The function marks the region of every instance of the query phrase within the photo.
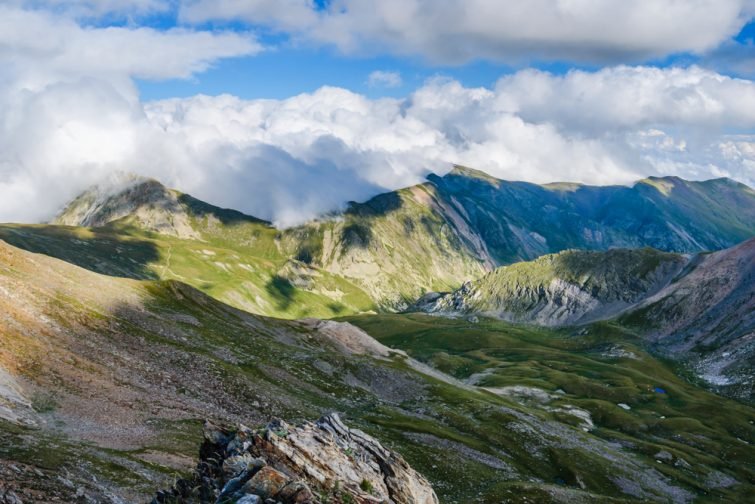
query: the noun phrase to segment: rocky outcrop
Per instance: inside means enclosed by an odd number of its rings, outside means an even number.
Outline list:
[[[189,213],[180,200],[181,195],[176,191],[168,189],[156,180],[127,175],[118,180],[92,187],[74,200],[54,219],[53,224],[92,227],[101,227],[120,219],[129,219],[133,223],[147,230],[186,239],[200,239],[199,233],[193,229]]]
[[[273,502],[285,504],[324,503],[354,503],[437,504],[438,500],[429,482],[409,466],[400,455],[385,448],[375,439],[359,430],[348,428],[335,413],[314,422],[293,427],[278,419],[262,429],[254,430],[240,425],[237,430],[228,430],[206,423],[200,460],[193,479],[179,481],[171,490],[159,492],[152,504],[195,502],[236,503],[251,504]]]

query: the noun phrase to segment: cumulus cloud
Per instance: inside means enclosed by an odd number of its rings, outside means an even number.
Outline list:
[[[28,9],[52,9],[59,13],[75,17],[96,18],[108,15],[123,15],[127,16],[138,15],[143,15],[167,11],[172,8],[172,0],[3,0],[6,5]]]
[[[43,220],[87,184],[113,171],[131,171],[154,177],[216,204],[237,208],[284,225],[292,225],[355,200],[421,181],[429,171],[444,173],[454,162],[476,167],[502,178],[540,182],[564,180],[596,184],[627,183],[645,176],[674,174],[690,178],[730,176],[755,186],[755,134],[755,107],[749,106],[755,94],[755,84],[696,68],[660,70],[646,67],[618,67],[595,72],[575,72],[562,76],[528,70],[502,78],[493,89],[465,87],[455,80],[433,79],[404,99],[372,99],[344,89],[330,87],[282,100],[244,100],[228,95],[165,100],[143,104],[123,97],[116,88],[93,80],[56,85],[5,105],[0,144],[0,217],[6,220]]]
[[[254,54],[262,50],[261,45],[249,35],[233,33],[214,33],[175,29],[160,31],[149,28],[84,28],[71,19],[57,17],[46,11],[33,11],[0,6],[0,58],[5,66],[6,82],[12,80],[17,88],[40,89],[49,83],[84,77],[121,83],[134,78],[154,79],[183,78],[206,69],[210,64],[220,58]]]
[[[398,72],[377,70],[370,73],[367,80],[367,84],[371,87],[382,87],[393,88],[400,87],[402,84],[401,74]]]
[[[29,222],[47,219],[86,186],[116,172],[134,172],[153,177],[209,201],[289,225],[375,194],[419,182],[430,171],[442,173],[454,162],[482,169],[502,178],[543,182],[562,180],[599,184],[628,182],[647,175],[678,175],[694,179],[728,175],[755,186],[755,83],[696,67],[660,69],[642,66],[615,66],[594,72],[574,71],[561,76],[528,69],[502,78],[493,88],[470,88],[450,79],[432,79],[404,99],[371,99],[349,90],[330,87],[282,100],[243,100],[226,94],[142,103],[132,81],[136,77],[154,79],[185,77],[201,71],[219,58],[253,54],[262,47],[246,34],[120,27],[114,28],[83,27],[75,17],[59,17],[6,5],[0,8],[0,171],[0,220]],[[292,2],[288,7],[312,9],[309,2]],[[275,11],[276,2],[257,2],[259,6]],[[295,16],[287,24],[311,23]]]
[[[659,124],[694,128],[729,127],[752,128],[755,108],[755,88],[752,81],[727,77],[698,67],[661,69],[650,67],[634,67],[620,66],[607,68],[595,72],[571,71],[561,77],[537,70],[525,70],[501,79],[497,84],[496,91],[499,96],[498,105],[501,109],[518,115],[531,122],[551,121],[566,129],[578,129],[590,132],[619,128],[641,128]]]
[[[313,0],[246,0],[242,2],[235,0],[186,0],[181,2],[180,17],[187,22],[194,23],[212,20],[245,20],[257,24],[266,24],[288,31],[307,29],[317,23],[320,16],[317,6]]]
[[[459,63],[484,58],[507,62],[536,59],[606,62],[643,61],[650,58],[681,52],[701,53],[712,50],[736,34],[755,12],[755,3],[751,0],[698,0],[693,2],[645,0],[509,0],[503,4],[496,0],[394,0],[331,0],[324,9],[311,0],[253,0],[245,2],[230,0],[185,0],[181,6],[181,18],[188,22],[199,22],[215,19],[243,19],[252,24],[268,26],[314,42],[334,45],[346,52],[364,52],[388,50],[396,54],[422,56],[436,62]]]
[[[133,159],[128,156],[140,147],[146,115],[133,82],[134,78],[152,79],[183,78],[205,69],[219,58],[253,54],[261,50],[260,44],[246,34],[198,32],[178,29],[163,31],[146,28],[105,28],[83,27],[69,16],[54,16],[50,11],[22,9],[12,2],[0,6],[0,83],[0,220],[38,220],[49,216],[64,198],[79,190],[82,184],[95,180],[104,172],[122,166]]]

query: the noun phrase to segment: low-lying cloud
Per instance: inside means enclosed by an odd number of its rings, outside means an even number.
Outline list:
[[[419,182],[430,172],[444,172],[454,163],[477,167],[501,178],[542,182],[565,180],[596,184],[627,183],[647,175],[678,175],[691,178],[730,176],[755,186],[755,138],[749,134],[755,124],[755,84],[695,68],[661,70],[643,67],[613,67],[595,73],[573,72],[562,77],[528,69],[501,79],[494,89],[468,88],[453,80],[433,79],[405,99],[371,99],[344,89],[329,87],[283,100],[244,100],[231,96],[206,96],[141,103],[123,95],[110,84],[89,80],[53,85],[3,101],[0,152],[0,219],[30,221],[48,218],[75,193],[109,172],[130,171],[153,177],[209,201],[289,225],[381,192]]]

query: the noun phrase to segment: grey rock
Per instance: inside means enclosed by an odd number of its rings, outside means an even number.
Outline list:
[[[23,504],[23,501],[19,498],[17,494],[10,490],[8,490],[4,495],[1,502],[5,504]]]
[[[660,460],[664,462],[671,462],[673,459],[673,455],[669,452],[665,450],[662,450],[655,454],[654,456],[656,460]]]
[[[259,504],[263,501],[262,500],[259,496],[255,495],[245,495],[240,499],[236,501],[236,504]]]

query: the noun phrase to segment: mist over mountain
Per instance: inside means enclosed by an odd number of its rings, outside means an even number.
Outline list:
[[[366,295],[378,307],[403,309],[426,292],[452,289],[497,267],[568,249],[604,250],[616,247],[652,247],[666,251],[687,253],[731,247],[755,234],[755,191],[728,178],[695,183],[672,177],[643,179],[630,187],[565,184],[540,185],[502,181],[475,170],[459,167],[442,177],[431,175],[427,182],[350,205],[344,212],[328,215],[296,227],[280,229],[241,213],[219,209],[149,180],[135,179],[123,186],[93,188],[72,202],[54,221],[66,225],[130,226],[168,236],[205,241],[219,240],[223,249],[230,243],[252,256],[276,257],[279,265],[263,267],[290,288],[291,297],[300,291],[328,297],[335,303],[343,303],[345,290],[318,286],[323,274],[345,280],[356,296]],[[238,288],[249,271],[242,271],[242,276],[234,278],[230,271],[218,272],[229,276],[222,300],[261,313],[282,314],[259,301],[269,297],[264,286],[251,290]],[[197,286],[207,282],[175,270],[178,276]],[[366,309],[370,302],[352,301],[345,310]],[[214,260],[234,269],[239,258],[228,262]],[[257,238],[251,243],[244,235],[250,233]]]

